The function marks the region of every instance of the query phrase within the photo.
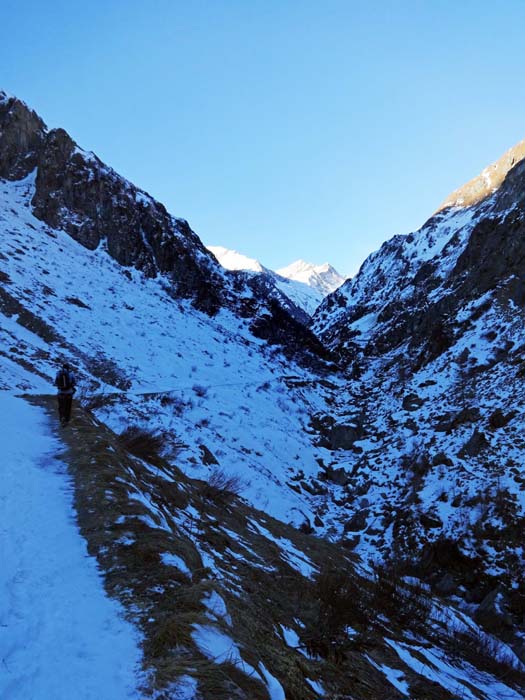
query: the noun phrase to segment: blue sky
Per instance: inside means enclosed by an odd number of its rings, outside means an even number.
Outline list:
[[[0,86],[28,102],[51,127],[63,126],[82,147],[95,151],[108,164],[165,203],[170,211],[187,219],[205,243],[234,248],[276,269],[300,257],[315,262],[331,261],[342,273],[353,273],[366,256],[394,234],[410,232],[420,226],[450,191],[472,177],[525,136],[524,47],[525,1],[448,0],[355,2],[351,0],[194,0],[113,0],[24,2],[1,0]]]

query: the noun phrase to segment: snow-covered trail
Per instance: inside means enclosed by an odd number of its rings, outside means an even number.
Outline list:
[[[64,466],[55,456],[61,446],[42,410],[4,392],[0,392],[1,437],[0,488],[0,700],[116,700],[139,697],[140,638],[136,630],[122,618],[118,604],[107,597],[94,560],[88,556],[85,544],[75,524],[70,481]]]

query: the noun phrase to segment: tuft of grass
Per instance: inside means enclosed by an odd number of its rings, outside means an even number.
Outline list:
[[[145,645],[145,652],[153,658],[163,657],[181,648],[188,649],[193,646],[193,641],[191,635],[193,627],[199,620],[199,614],[189,611],[178,611],[164,620],[156,624],[155,630],[149,637]]]
[[[403,577],[404,571],[403,564],[397,565],[391,561],[381,564],[377,564],[374,568],[374,578],[370,605],[375,610],[379,610],[388,617],[402,626],[409,624],[425,623],[430,613],[431,607],[431,601],[422,584],[416,581],[409,582]]]
[[[366,625],[368,618],[368,598],[365,591],[359,586],[353,577],[349,576],[348,572],[333,566],[329,566],[321,571],[315,576],[311,590],[306,592],[313,602],[309,623],[302,636],[302,640],[310,656],[318,656],[338,664],[342,661],[350,646],[347,630],[348,626]]]
[[[519,661],[513,653],[499,640],[480,629],[465,628],[456,624],[449,624],[447,630],[446,647],[453,658],[460,662],[467,661],[480,670],[487,672],[504,681],[512,683],[522,689],[525,685],[525,674]]]
[[[164,439],[160,434],[138,426],[129,426],[120,434],[119,439],[123,447],[130,453],[139,458],[151,463],[158,463],[161,458],[161,454],[164,444]]]
[[[244,479],[238,475],[234,474],[228,474],[222,467],[214,466],[211,471],[207,482],[204,482],[201,491],[203,498],[219,503],[228,503],[236,497],[239,496],[247,485]]]

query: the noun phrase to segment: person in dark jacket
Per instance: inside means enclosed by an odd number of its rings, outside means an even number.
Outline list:
[[[74,376],[68,363],[63,363],[62,367],[57,373],[55,380],[55,385],[58,391],[57,397],[58,401],[58,411],[61,424],[64,426],[68,423],[71,417],[72,401],[73,395],[76,390],[76,381]]]

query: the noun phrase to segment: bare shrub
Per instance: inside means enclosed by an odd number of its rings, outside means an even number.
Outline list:
[[[139,426],[129,426],[120,434],[119,438],[123,446],[127,451],[143,460],[153,463],[158,463],[161,458],[161,453],[164,446],[164,437],[158,433],[148,430]]]
[[[207,396],[208,391],[207,387],[206,387],[202,385],[196,384],[191,388],[198,397],[203,398]]]
[[[337,568],[331,567],[322,570],[315,576],[312,587],[308,594],[312,602],[310,618],[301,637],[306,649],[310,655],[332,660],[336,663],[342,660],[345,650],[349,648],[351,643],[348,633],[348,628],[356,624],[366,626],[369,616],[368,595],[347,572]]]
[[[481,670],[490,673],[496,677],[512,682],[521,687],[525,686],[525,673],[520,662],[508,647],[495,637],[486,633],[481,629],[466,628],[461,624],[448,621],[446,647],[452,658],[463,661],[467,660],[471,664]]]
[[[182,399],[178,396],[171,394],[167,393],[160,396],[159,402],[162,407],[169,407],[172,409],[174,416],[181,417],[186,409],[191,408],[191,402],[187,403]]]
[[[418,622],[425,623],[429,616],[432,604],[428,592],[424,587],[422,583],[415,579],[409,581],[403,576],[404,570],[404,564],[398,565],[392,562],[387,562],[382,564],[376,564],[374,568],[374,580],[371,605],[373,609],[381,612],[388,617],[402,625]]]
[[[210,500],[223,503],[231,501],[235,497],[240,495],[247,485],[247,482],[240,476],[236,474],[228,474],[222,467],[214,466],[211,470],[208,480],[203,485],[201,492],[203,497]]]

